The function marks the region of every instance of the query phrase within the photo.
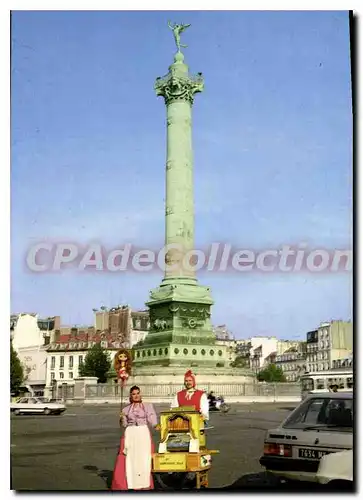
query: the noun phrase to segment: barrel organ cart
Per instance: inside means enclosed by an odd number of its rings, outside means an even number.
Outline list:
[[[182,489],[189,486],[199,489],[208,487],[208,474],[211,468],[212,455],[220,452],[216,450],[209,450],[206,445],[206,438],[203,419],[200,413],[192,407],[179,407],[160,413],[160,441],[157,452],[152,455],[152,470],[161,486],[168,489]]]

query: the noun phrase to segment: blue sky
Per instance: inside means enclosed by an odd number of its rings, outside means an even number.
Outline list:
[[[142,274],[78,273],[67,271],[57,274],[30,274],[23,264],[28,247],[33,243],[47,239],[85,243],[98,241],[109,247],[131,243],[141,247],[160,248],[164,241],[165,111],[163,99],[156,97],[153,87],[156,76],[166,74],[175,50],[167,20],[193,24],[184,35],[186,60],[192,73],[204,72],[205,92],[196,96],[193,113],[196,227],[196,247],[217,241],[243,248],[277,248],[284,244],[306,242],[313,247],[350,248],[352,227],[352,125],[348,12],[340,12],[58,12],[31,12],[13,12],[12,29],[12,155],[11,192],[12,312],[36,311],[43,315],[61,314],[63,324],[91,324],[93,307],[126,303],[142,308],[150,290],[161,282],[162,272]],[[211,285],[215,301],[213,323],[226,323],[237,337],[268,334],[284,338],[303,338],[306,332],[327,319],[350,319],[352,306],[352,282],[350,274],[246,274],[201,274],[200,283]]]

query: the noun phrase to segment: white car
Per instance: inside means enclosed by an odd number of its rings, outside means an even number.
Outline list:
[[[334,488],[340,486],[350,490],[353,486],[353,450],[346,450],[344,451],[328,454],[322,457],[319,464],[319,468],[317,474],[317,481],[321,484]]]
[[[55,402],[50,402],[47,398],[33,397],[23,397],[18,399],[15,403],[10,403],[10,409],[15,415],[28,414],[43,414],[45,415],[56,414],[61,415],[66,409],[65,405]]]
[[[347,450],[353,451],[353,393],[318,393],[309,395],[277,428],[269,430],[265,438],[263,455],[260,459],[260,463],[269,472],[282,479],[303,481],[318,482],[322,483],[318,476],[320,461],[325,455],[337,453]]]

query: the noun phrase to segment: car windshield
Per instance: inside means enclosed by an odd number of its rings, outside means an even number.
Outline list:
[[[305,428],[323,429],[324,427],[330,430],[338,430],[343,428],[348,429],[352,429],[353,425],[353,399],[321,398],[310,398],[300,405],[290,416],[283,425],[284,428],[304,429]]]

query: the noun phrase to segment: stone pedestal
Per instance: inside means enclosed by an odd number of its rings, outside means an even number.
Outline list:
[[[215,346],[215,340],[210,319],[211,314],[210,309],[213,303],[209,288],[196,284],[182,284],[162,285],[157,289],[150,291],[150,300],[147,304],[150,310],[150,331],[141,346],[136,350],[134,360],[135,366],[153,365],[170,366],[215,366],[223,367],[228,365],[227,350],[222,346]]]
[[[128,385],[146,385],[155,386],[165,384],[167,380],[169,384],[174,387],[171,393],[175,393],[175,385],[180,385],[181,389],[184,383],[185,366],[175,366],[163,367],[157,365],[153,366],[148,366],[133,368],[132,375],[128,381]],[[255,381],[254,373],[249,370],[242,369],[222,368],[213,368],[202,365],[193,369],[193,373],[195,374],[198,388],[206,388],[209,384],[210,386],[224,384],[230,385],[243,384],[253,384]]]

